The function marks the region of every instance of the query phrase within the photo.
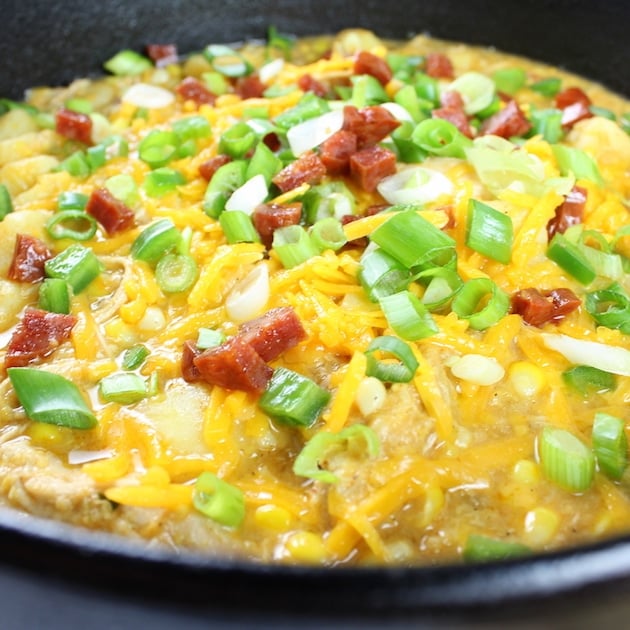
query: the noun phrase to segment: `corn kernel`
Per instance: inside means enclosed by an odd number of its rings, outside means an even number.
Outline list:
[[[161,308],[154,306],[148,306],[143,316],[138,323],[138,327],[143,331],[148,332],[157,332],[163,329],[166,325],[166,318]]]
[[[257,525],[274,531],[281,532],[287,531],[291,525],[293,518],[289,511],[281,507],[271,504],[265,504],[257,508],[254,515],[255,521]]]
[[[126,322],[130,324],[136,324],[142,319],[145,313],[147,306],[145,300],[139,294],[134,300],[122,305],[119,310],[120,317]]]
[[[535,548],[539,548],[549,543],[554,537],[558,529],[560,519],[557,513],[545,507],[538,507],[531,510],[526,514],[525,518],[524,539],[525,543]]]
[[[384,404],[387,393],[384,384],[378,379],[374,377],[364,377],[358,385],[355,397],[355,401],[361,412],[365,417],[380,410]]]
[[[520,460],[514,465],[513,474],[514,480],[522,484],[531,485],[538,483],[540,480],[540,471],[538,466],[533,460]]]
[[[301,531],[293,534],[285,541],[285,548],[293,559],[300,562],[317,563],[323,562],[326,558],[327,552],[321,536],[311,532]]]
[[[50,424],[38,422],[34,422],[27,428],[26,433],[30,438],[34,446],[42,447],[57,453],[66,452],[72,449],[75,442],[72,430]]]
[[[532,397],[540,393],[545,385],[545,380],[543,370],[530,362],[520,361],[511,365],[509,369],[509,378],[512,385],[517,392],[524,397]]]
[[[119,317],[115,317],[105,325],[105,331],[108,337],[117,341],[125,345],[130,345],[136,341],[136,334],[130,326]]]

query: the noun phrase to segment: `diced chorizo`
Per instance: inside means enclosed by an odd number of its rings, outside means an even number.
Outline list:
[[[546,227],[549,241],[557,233],[563,234],[569,227],[582,223],[584,215],[584,210],[588,194],[585,188],[575,185],[565,198],[565,200],[555,210],[555,214],[553,218],[549,220]]]
[[[473,138],[473,133],[469,122],[468,117],[463,109],[448,106],[432,110],[432,117],[445,120],[452,124],[464,135],[469,138]]]
[[[512,99],[502,109],[485,120],[481,127],[480,134],[485,135],[491,134],[507,138],[524,135],[530,130],[532,126],[523,113],[516,101]]]
[[[337,175],[347,173],[349,169],[349,162],[350,158],[357,150],[357,136],[353,132],[341,129],[322,143],[320,147],[320,157],[330,175]]]
[[[91,194],[86,206],[86,212],[95,218],[103,227],[109,236],[110,235],[126,231],[135,225],[135,213],[125,203],[117,198],[107,188],[97,188]]]
[[[198,371],[201,379],[209,384],[235,390],[239,390],[259,394],[263,392],[272,376],[273,371],[251,345],[236,335],[221,345],[205,350],[193,359],[193,364]]]
[[[557,94],[554,101],[557,108],[562,109],[562,114],[561,123],[564,128],[569,128],[579,121],[594,116],[590,110],[591,100],[585,92],[580,87],[570,87],[563,90]]]
[[[306,338],[306,333],[300,321],[293,308],[289,307],[280,307],[272,309],[263,315],[240,326],[238,337],[250,345],[260,356],[266,362],[272,361],[285,351],[291,349]]]
[[[458,91],[452,90],[445,90],[440,96],[440,102],[441,106],[445,108],[449,108],[464,109],[465,103],[462,96]]]
[[[298,80],[297,84],[300,89],[304,92],[312,92],[317,96],[321,98],[325,97],[327,94],[327,89],[321,82],[317,80],[311,75],[307,73],[302,75]]]
[[[391,79],[393,74],[389,66],[385,60],[372,53],[365,51],[360,51],[356,58],[354,65],[354,74],[359,75],[367,74],[377,79],[382,85],[386,85]]]
[[[77,320],[75,316],[65,314],[53,313],[34,308],[27,308],[20,322],[14,331],[9,341],[5,357],[5,367],[23,367],[36,360],[48,357],[65,341],[69,338],[72,330]]]
[[[220,154],[206,161],[199,165],[198,169],[201,176],[209,182],[218,169],[222,166],[232,161],[232,158],[226,154]]]
[[[154,63],[158,67],[163,67],[172,64],[177,63],[178,59],[178,52],[175,44],[150,44],[146,46],[146,51],[148,56]]]
[[[304,153],[296,160],[288,165],[275,175],[272,181],[282,192],[286,192],[295,188],[305,183],[311,184],[315,184],[319,183],[326,173],[326,168],[318,155],[311,151]]]
[[[194,341],[189,340],[184,343],[181,362],[181,370],[183,379],[188,382],[196,382],[202,380],[201,374],[194,363],[194,359],[199,356],[202,352],[196,345]]]
[[[52,257],[52,253],[43,241],[30,235],[24,234],[17,234],[13,256],[8,272],[8,279],[20,282],[28,282],[33,283],[42,280],[45,276],[45,262]]]
[[[379,106],[369,106],[359,109],[351,105],[344,106],[344,120],[343,129],[355,133],[357,137],[357,149],[362,149],[375,144],[379,142],[385,138],[401,124],[387,109]]]
[[[246,77],[240,78],[237,80],[234,87],[235,91],[243,100],[253,98],[258,98],[262,97],[266,87],[264,83],[260,79],[258,75],[253,74]]]
[[[265,145],[273,152],[277,151],[281,148],[282,144],[279,137],[276,133],[272,132],[263,136],[262,140]]]
[[[88,115],[64,108],[57,111],[55,118],[55,128],[56,132],[65,137],[72,140],[76,140],[85,144],[92,144],[92,120]]]
[[[361,150],[353,155],[350,159],[350,169],[352,178],[367,192],[373,192],[381,179],[396,172],[396,155],[390,150],[377,146],[373,146]]]
[[[441,78],[450,79],[454,78],[454,69],[451,60],[445,55],[441,53],[429,53],[425,59],[425,73],[434,78]]]
[[[281,227],[299,224],[302,214],[302,202],[294,202],[285,204],[262,204],[256,207],[252,214],[252,221],[263,243],[267,248],[271,247],[275,230]]]
[[[558,323],[581,305],[579,298],[569,289],[561,288],[543,292],[533,288],[528,288],[519,291],[512,295],[511,300],[512,312],[520,315],[526,323],[533,326],[540,327],[549,322]]]
[[[177,92],[183,99],[193,101],[198,105],[205,104],[213,105],[217,97],[197,79],[193,77],[185,77],[179,84],[176,89]]]

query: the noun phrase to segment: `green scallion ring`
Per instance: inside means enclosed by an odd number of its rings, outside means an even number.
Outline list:
[[[406,290],[381,298],[379,303],[390,326],[402,339],[413,341],[431,336],[439,330],[431,315],[419,299],[409,291]]]
[[[595,416],[593,424],[592,437],[593,450],[599,469],[611,479],[619,480],[623,475],[628,465],[628,442],[626,434],[624,421],[614,416],[599,411]]]
[[[367,358],[366,375],[377,378],[383,382],[410,382],[414,376],[419,364],[410,347],[404,341],[392,336],[385,335],[376,338],[370,343],[365,353]],[[375,355],[378,352],[387,353],[394,356],[398,361],[392,363],[377,359]]]
[[[484,330],[496,323],[508,313],[510,306],[510,297],[491,280],[487,278],[476,278],[468,281],[462,286],[452,303],[452,309],[460,319],[468,320],[471,327],[476,330]],[[479,306],[487,297],[487,303],[478,311]]]
[[[97,230],[97,220],[89,214],[81,210],[62,210],[52,215],[45,225],[47,231],[50,237],[56,240],[67,238],[78,241],[85,241],[93,238]]]
[[[197,279],[198,273],[198,267],[195,261],[191,256],[171,253],[165,255],[158,261],[155,272],[156,281],[161,289],[166,293],[176,293],[185,291],[191,287]]]

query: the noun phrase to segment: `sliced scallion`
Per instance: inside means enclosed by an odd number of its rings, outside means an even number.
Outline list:
[[[69,284],[64,279],[58,278],[46,278],[40,285],[39,289],[38,304],[39,308],[50,312],[66,314],[70,314],[71,296],[71,292]]]
[[[191,139],[196,140],[210,136],[212,132],[210,124],[204,116],[198,115],[193,115],[182,118],[175,121],[172,126],[174,132],[180,143]]]
[[[13,205],[12,201],[11,196],[6,185],[4,184],[0,184],[0,221],[2,221],[9,213],[13,212]]]
[[[532,554],[532,550],[524,544],[504,541],[485,536],[473,534],[468,537],[463,552],[463,557],[466,562],[488,562],[522,557]]]
[[[195,282],[198,276],[198,267],[196,261],[190,256],[185,254],[167,253],[159,259],[155,271],[155,276],[158,286],[166,293],[178,293],[188,290]]]
[[[419,364],[409,346],[401,340],[392,336],[385,335],[376,338],[371,342],[365,352],[367,359],[366,375],[375,377],[384,382],[409,382],[414,376]],[[387,360],[381,360],[376,357],[377,353],[394,356],[395,361]]]
[[[385,296],[405,290],[410,282],[410,274],[408,269],[401,263],[389,254],[379,248],[364,255],[361,260],[361,266],[358,273],[358,278],[368,297],[371,301],[376,302]]]
[[[206,47],[203,52],[204,56],[210,63],[215,70],[221,74],[231,78],[241,77],[251,73],[253,68],[251,64],[243,57],[233,49],[225,45],[215,44]]]
[[[152,264],[156,264],[162,256],[179,245],[182,236],[173,223],[171,219],[165,218],[153,223],[143,230],[133,242],[131,248],[131,254],[133,258]]]
[[[106,70],[117,76],[137,75],[153,67],[153,65],[150,60],[137,52],[129,49],[125,49],[117,53],[103,64]]]
[[[549,97],[553,97],[561,90],[562,82],[560,78],[550,77],[537,81],[529,86],[530,89],[543,95]]]
[[[464,283],[452,302],[452,310],[462,319],[468,320],[470,327],[476,330],[483,330],[495,324],[508,313],[510,306],[510,297],[491,280],[487,278],[475,278]]]
[[[219,153],[226,154],[235,159],[241,159],[253,148],[257,141],[257,136],[251,127],[242,121],[234,125],[221,136],[219,146]]]
[[[140,367],[144,362],[150,353],[149,349],[144,344],[137,344],[125,350],[122,359],[121,367],[125,370],[134,370]]]
[[[199,475],[194,487],[193,496],[193,505],[199,512],[217,522],[228,527],[238,527],[243,521],[245,517],[245,500],[242,491],[238,488],[224,481],[208,470]]]
[[[403,339],[413,341],[431,336],[437,333],[439,329],[424,304],[411,292],[407,290],[380,298],[380,306],[391,328]]]
[[[200,328],[198,331],[198,336],[196,345],[198,349],[203,350],[218,346],[225,342],[226,338],[225,334],[217,330],[206,328]]]
[[[256,242],[260,242],[260,237],[253,224],[251,216],[244,212],[237,210],[225,210],[219,215],[219,220],[227,241],[230,244],[245,242],[251,243]]]
[[[45,266],[45,273],[50,278],[59,278],[65,280],[70,286],[75,294],[79,293],[91,283],[101,272],[103,268],[102,264],[92,250],[77,244],[73,244],[56,256],[46,261]]]
[[[89,214],[81,210],[62,210],[52,215],[46,223],[45,227],[50,237],[57,240],[66,238],[78,241],[90,240],[96,234],[97,228],[97,222],[95,218]]]
[[[430,118],[420,122],[411,134],[411,140],[423,150],[430,154],[445,157],[466,158],[465,149],[472,146],[472,141],[460,132],[455,125],[444,119]]]
[[[292,225],[279,228],[274,231],[272,247],[280,259],[285,268],[292,268],[302,263],[319,254],[319,252],[306,231],[301,225]]]
[[[466,245],[472,249],[486,256],[504,264],[510,263],[513,238],[513,226],[511,218],[507,215],[475,199],[470,199],[468,208],[466,234]]]
[[[600,173],[596,162],[589,154],[582,150],[564,145],[558,144],[554,144],[552,149],[562,175],[566,175],[571,173],[578,179],[582,178],[590,180],[599,185],[603,185],[603,179]]]
[[[59,194],[57,205],[58,211],[71,210],[84,210],[88,201],[88,196],[82,193],[71,191],[65,191]]]
[[[579,246],[570,242],[562,233],[556,233],[549,245],[546,253],[548,258],[552,260],[557,264],[565,271],[571,275],[584,285],[590,284],[596,277],[596,273],[589,261],[581,250]]]
[[[310,231],[310,237],[312,242],[318,251],[321,252],[328,250],[337,251],[347,243],[347,239],[342,226],[339,220],[333,217],[329,217],[318,220],[313,226]]]
[[[563,381],[570,387],[586,396],[593,393],[603,393],[607,391],[614,391],[617,385],[616,378],[614,374],[586,365],[579,365],[564,371],[562,374]]]
[[[107,402],[114,402],[125,405],[132,404],[141,400],[147,396],[147,387],[143,378],[136,374],[131,372],[121,372],[112,374],[103,378],[99,383],[99,393],[102,399]]]
[[[90,429],[97,425],[97,420],[78,389],[72,382],[59,375],[44,370],[22,367],[7,368],[8,375],[17,397],[28,418],[34,421],[47,423],[77,429]]]
[[[326,459],[336,452],[342,452],[357,453],[371,458],[377,456],[380,450],[380,444],[377,436],[371,428],[361,424],[355,424],[335,434],[323,431],[318,433],[307,442],[295,460],[292,471],[297,475],[326,483],[334,484],[339,482],[339,477],[323,467]]]
[[[330,393],[322,388],[309,378],[283,367],[275,368],[273,375],[259,400],[259,407],[271,417],[284,424],[307,427],[312,425],[317,419],[330,398]]]
[[[608,328],[614,329],[618,329],[625,334],[630,333],[630,297],[620,284],[615,283],[604,289],[586,293],[585,306],[586,310],[597,323]]]
[[[592,451],[578,438],[570,432],[563,429],[552,427],[545,427],[539,439],[539,454],[541,466],[546,477],[564,489],[576,493],[585,491],[590,487],[594,479],[595,461]]]
[[[510,68],[503,68],[496,71],[492,74],[492,78],[498,91],[509,95],[513,95],[525,85],[527,79],[527,75],[524,69],[516,67]]]
[[[628,463],[628,444],[624,421],[619,418],[603,412],[597,412],[594,418],[592,434],[593,451],[599,468],[603,473],[612,479],[618,480],[622,477]]]
[[[150,197],[160,197],[175,190],[177,186],[181,185],[186,183],[186,178],[181,172],[175,169],[167,167],[161,167],[149,172],[145,177],[143,183],[143,187],[146,193]]]
[[[207,187],[203,202],[202,207],[206,214],[211,217],[216,219],[223,212],[226,203],[231,194],[245,183],[247,168],[247,162],[243,160],[235,160],[220,167],[214,174]]]

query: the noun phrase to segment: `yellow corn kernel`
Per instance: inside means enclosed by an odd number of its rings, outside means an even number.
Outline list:
[[[139,329],[145,332],[158,332],[165,328],[166,324],[166,319],[163,310],[156,306],[148,306],[138,324]]]
[[[283,532],[288,530],[291,525],[293,518],[289,511],[283,508],[273,504],[266,504],[258,507],[254,514],[255,521],[258,526],[278,532]]]
[[[520,361],[512,364],[509,369],[508,374],[509,380],[516,391],[523,397],[531,397],[535,396],[541,392],[545,385],[544,371],[534,364],[526,361]]]
[[[34,446],[42,447],[57,453],[70,451],[74,444],[74,436],[72,430],[66,428],[39,422],[34,422],[27,428],[26,433],[30,438]]]
[[[525,516],[524,537],[524,542],[529,545],[535,548],[540,548],[552,541],[557,532],[560,520],[556,512],[544,507],[538,507],[529,511]]]
[[[355,401],[361,412],[365,417],[380,410],[384,404],[387,393],[385,386],[380,380],[374,377],[364,377],[358,385],[355,396]]]
[[[136,341],[136,333],[130,325],[117,316],[105,325],[105,331],[108,337],[112,339],[125,344],[126,345],[130,345]]]
[[[89,363],[88,370],[89,378],[95,380],[99,380],[117,370],[118,366],[115,361],[109,359],[105,359]]]
[[[146,301],[142,297],[138,295],[134,300],[122,305],[119,310],[120,317],[127,323],[131,324],[135,324],[143,318],[147,307]]]
[[[300,531],[289,536],[285,543],[285,548],[293,559],[300,562],[314,563],[321,563],[326,559],[327,553],[325,546],[321,537],[317,534],[305,531]]]
[[[533,460],[520,460],[514,465],[513,474],[514,480],[519,483],[526,485],[532,485],[538,483],[540,480],[540,471],[538,466]]]

